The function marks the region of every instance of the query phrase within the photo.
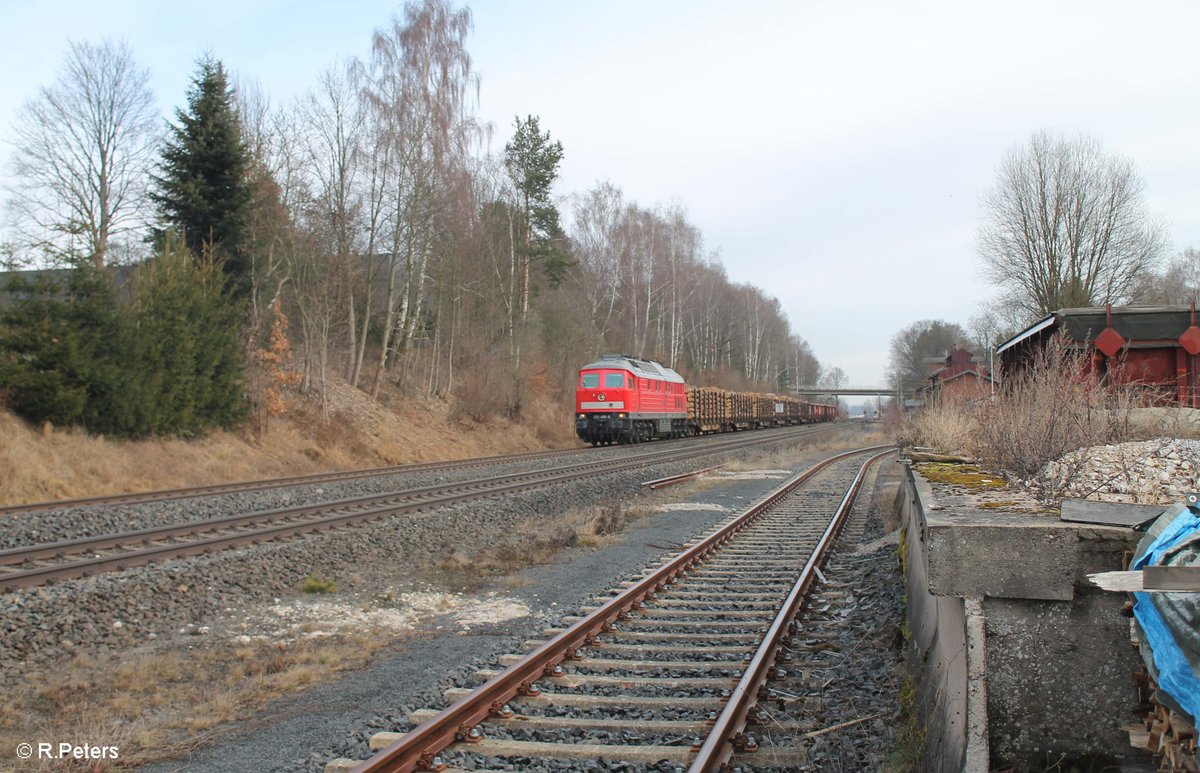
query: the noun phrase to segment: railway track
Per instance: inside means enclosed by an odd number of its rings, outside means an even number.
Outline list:
[[[591,476],[769,444],[817,432],[822,428],[804,428],[741,436],[727,436],[713,442],[665,444],[647,452],[601,458],[518,473],[500,475],[317,504],[225,516],[116,533],[0,550],[0,589],[6,591],[144,565],[158,561],[192,556],[340,527],[382,517],[445,506],[473,499],[577,480]]]
[[[583,449],[573,448],[535,452],[519,453],[450,461],[409,464],[340,472],[324,473],[204,486],[31,503],[0,506],[0,517],[23,513],[86,507],[157,502],[233,493],[240,493],[301,486],[352,481],[433,470],[437,471],[472,468],[557,458],[580,453]]]
[[[615,770],[714,771],[758,746],[750,731],[759,701],[771,697],[770,680],[786,671],[797,631],[794,620],[852,505],[870,464],[891,452],[877,446],[834,455],[802,473],[666,563],[625,584],[624,588],[562,623],[568,627],[544,632],[550,639],[528,643],[531,651],[501,657],[502,670],[479,671],[480,688],[448,690],[446,710],[414,712],[409,733],[376,733],[369,745],[378,752],[367,761],[333,760],[326,773],[434,770],[592,770],[599,759]]]

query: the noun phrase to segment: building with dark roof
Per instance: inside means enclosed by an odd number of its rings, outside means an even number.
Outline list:
[[[1064,336],[1071,348],[1087,350],[1090,354],[1086,367],[1088,372],[1125,384],[1136,386],[1147,404],[1162,405],[1174,404],[1195,408],[1200,407],[1200,329],[1197,325],[1194,306],[1134,306],[1128,307],[1059,309],[998,346],[996,354],[1004,373],[1018,372],[1055,333]]]

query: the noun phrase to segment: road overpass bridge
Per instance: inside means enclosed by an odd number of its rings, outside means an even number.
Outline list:
[[[896,396],[895,390],[886,387],[868,386],[844,386],[838,387],[802,386],[793,389],[792,393],[803,396],[826,395],[849,396]]]

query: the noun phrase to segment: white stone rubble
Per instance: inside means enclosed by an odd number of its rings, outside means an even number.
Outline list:
[[[1044,466],[1035,478],[1025,483],[1040,498],[1071,498],[1142,504],[1172,504],[1180,501],[1189,493],[1200,490],[1196,475],[1200,469],[1200,440],[1161,438],[1153,440],[1093,447],[1078,450]]]

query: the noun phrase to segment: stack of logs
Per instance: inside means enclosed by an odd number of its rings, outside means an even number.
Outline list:
[[[1138,695],[1138,715],[1142,717],[1141,723],[1128,726],[1131,745],[1135,748],[1146,750],[1160,758],[1159,773],[1200,773],[1200,767],[1197,763],[1197,730],[1187,719],[1158,700],[1158,685],[1144,667],[1135,677]],[[1131,636],[1134,646],[1140,648],[1139,630],[1136,621],[1131,621]]]

